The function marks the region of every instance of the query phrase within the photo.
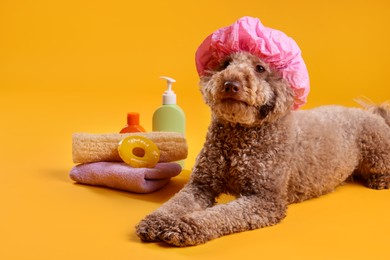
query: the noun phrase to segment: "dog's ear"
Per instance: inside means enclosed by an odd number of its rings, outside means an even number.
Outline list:
[[[201,88],[207,86],[210,81],[212,77],[212,75],[210,72],[209,74],[203,75],[201,76],[198,84]]]

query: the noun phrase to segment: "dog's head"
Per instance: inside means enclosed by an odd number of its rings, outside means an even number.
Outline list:
[[[267,122],[271,122],[286,114],[291,108],[294,101],[293,92],[289,86],[288,82],[284,79],[266,63],[256,56],[246,52],[238,52],[227,56],[221,63],[221,64],[201,77],[200,86],[205,102],[210,106],[213,117],[223,121],[247,125],[258,125]]]

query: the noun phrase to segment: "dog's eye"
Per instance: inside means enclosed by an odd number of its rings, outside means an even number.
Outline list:
[[[265,70],[265,68],[261,65],[257,65],[256,67],[256,71],[260,73],[264,72]]]
[[[226,69],[230,64],[231,61],[229,60],[225,60],[222,64],[222,66],[221,64],[222,69]]]

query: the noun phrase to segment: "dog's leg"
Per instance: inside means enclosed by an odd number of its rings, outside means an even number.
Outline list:
[[[191,179],[186,185],[186,186],[154,212],[144,218],[136,227],[136,234],[144,241],[160,241],[159,235],[169,230],[176,225],[177,220],[181,217],[195,211],[201,211],[216,204],[215,198],[223,191],[213,189],[213,187],[219,188],[223,185],[212,184],[218,178],[213,178],[208,172],[224,172],[224,163],[216,163],[211,166],[207,163],[203,163],[207,158],[220,157],[218,151],[212,150],[216,147],[212,147],[205,152],[204,148],[198,157],[198,161],[193,170]]]
[[[369,126],[365,128],[365,130],[362,136],[360,144],[362,152],[362,161],[357,173],[369,188],[378,189],[386,189],[390,188],[390,127],[383,121],[377,120],[379,121],[370,122]]]
[[[211,239],[238,232],[255,229],[275,224],[285,217],[287,205],[286,201],[276,196],[280,195],[276,193],[267,199],[262,196],[258,195],[243,196],[226,204],[219,204],[201,211],[194,211],[181,217],[174,222],[172,226],[162,232],[159,236],[161,240],[171,245],[178,246],[190,246],[204,243]]]
[[[147,216],[136,226],[136,234],[144,241],[159,241],[159,235],[175,226],[177,219],[184,215],[194,211],[204,210],[206,208],[214,205],[216,195],[212,193],[209,189],[202,190],[202,188],[191,183],[189,183],[178,193],[154,212]]]
[[[389,189],[390,187],[390,174],[367,174],[362,176],[364,181],[365,181],[366,186],[373,189]]]

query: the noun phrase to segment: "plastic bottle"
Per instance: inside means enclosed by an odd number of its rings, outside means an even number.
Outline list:
[[[140,125],[139,124],[139,113],[134,112],[130,112],[128,113],[127,114],[127,124],[120,132],[120,133],[124,133],[141,132],[146,132],[144,128]]]
[[[176,103],[176,95],[172,89],[172,83],[177,82],[173,79],[168,77],[159,77],[167,81],[167,89],[164,93],[162,97],[162,105],[155,111],[153,115],[152,126],[152,131],[175,132],[185,134],[185,116],[184,112]],[[177,162],[184,168],[185,162],[182,160]]]
[[[185,116],[184,112],[176,103],[176,95],[172,89],[172,83],[177,82],[173,79],[168,77],[160,77],[167,81],[167,89],[164,93],[162,97],[162,105],[155,111],[153,115],[152,126],[153,131],[176,132],[180,133],[185,134]]]

